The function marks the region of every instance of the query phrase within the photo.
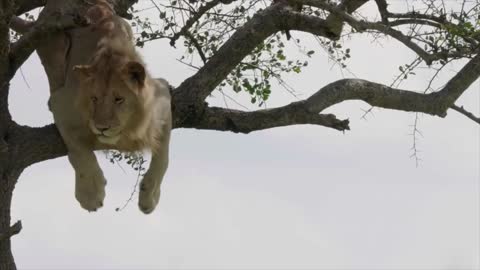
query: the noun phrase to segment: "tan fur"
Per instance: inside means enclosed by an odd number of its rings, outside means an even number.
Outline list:
[[[69,159],[76,172],[76,197],[82,207],[90,211],[94,211],[102,206],[105,195],[104,186],[106,181],[93,153],[94,149],[115,149],[123,151],[136,151],[146,149],[152,150],[152,161],[142,181],[139,199],[139,207],[145,213],[151,213],[158,203],[160,192],[160,185],[168,165],[168,148],[171,126],[170,96],[167,81],[152,79],[147,70],[132,41],[131,29],[125,21],[111,13],[105,12],[105,6],[101,4],[93,7],[87,11],[94,23],[87,29],[73,36],[97,38],[97,43],[88,57],[71,60],[64,87],[52,94],[50,102],[56,125],[59,129],[69,151]],[[73,51],[81,48],[72,47]]]

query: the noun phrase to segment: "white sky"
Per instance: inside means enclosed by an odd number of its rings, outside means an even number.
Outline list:
[[[344,133],[317,126],[295,126],[256,132],[248,135],[181,129],[174,130],[171,145],[171,164],[163,184],[161,201],[154,214],[144,215],[137,209],[136,200],[121,212],[115,212],[115,208],[122,205],[129,196],[136,178],[135,174],[124,165],[126,172],[100,157],[108,182],[105,206],[97,213],[89,213],[80,208],[74,197],[74,172],[65,157],[41,163],[26,169],[20,179],[14,194],[12,221],[21,219],[25,228],[13,240],[13,249],[19,269],[480,269],[480,263],[480,162],[479,125],[451,110],[445,119],[421,115],[418,123],[423,135],[418,143],[422,160],[418,169],[411,158],[412,130],[415,114],[377,109],[364,120],[360,119],[368,105],[360,102],[347,102],[330,109],[340,118],[350,118],[352,131]],[[19,73],[11,84],[10,108],[15,120],[21,124],[40,126],[53,122],[47,107],[48,91],[46,79],[37,57],[31,57],[22,70],[31,89],[27,87]],[[353,57],[348,65],[357,77],[390,84],[400,65],[411,61],[412,54],[392,40],[374,44],[366,40],[356,39],[349,42]],[[148,44],[142,52],[152,74],[166,78],[176,86],[193,72],[176,61],[182,51],[173,51],[164,40]],[[318,49],[307,70],[296,76],[287,76],[287,80],[303,97],[307,97],[326,83],[342,78],[341,72],[328,61],[326,54]],[[478,80],[457,103],[480,115],[480,85]],[[277,86],[268,105],[272,108],[295,100]],[[429,79],[421,72],[403,87],[422,91]],[[441,75],[447,81],[460,67],[459,63]],[[208,102],[223,106],[223,100],[217,92]],[[248,105],[246,97],[238,97],[240,101]]]

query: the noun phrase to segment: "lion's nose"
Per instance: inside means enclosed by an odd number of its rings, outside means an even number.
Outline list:
[[[95,127],[96,127],[98,131],[102,132],[102,133],[108,130],[110,127],[106,125],[97,125],[99,124],[95,125]]]

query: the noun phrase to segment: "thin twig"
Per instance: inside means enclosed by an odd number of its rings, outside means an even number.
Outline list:
[[[419,135],[423,137],[423,135],[418,128],[419,113],[415,113],[415,120],[413,126],[412,124],[413,129],[411,134],[410,134],[413,138],[413,144],[411,149],[413,152],[410,157],[415,159],[416,167],[418,167],[421,160],[422,160],[419,155],[420,150],[418,150],[418,136],[416,135]]]
[[[480,117],[475,116],[474,114],[468,111],[462,106],[460,106],[460,107],[454,104],[450,108],[464,115],[472,120],[477,123],[480,124]]]
[[[177,41],[179,37],[188,33],[189,33],[189,29],[193,26],[193,24],[199,20],[206,12],[214,7],[220,3],[220,0],[213,0],[200,7],[196,13],[191,17],[190,17],[180,31],[174,34],[174,35],[171,39],[170,44],[171,46],[175,46],[175,42]]]

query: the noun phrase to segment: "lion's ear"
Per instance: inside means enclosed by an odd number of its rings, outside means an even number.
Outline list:
[[[92,77],[93,73],[92,67],[89,65],[77,65],[73,67],[73,71],[77,78],[82,79],[86,79]]]
[[[139,89],[143,88],[145,81],[145,79],[146,75],[144,66],[140,63],[135,61],[130,61],[125,65],[124,69],[124,73],[129,81],[130,82],[135,84]]]

